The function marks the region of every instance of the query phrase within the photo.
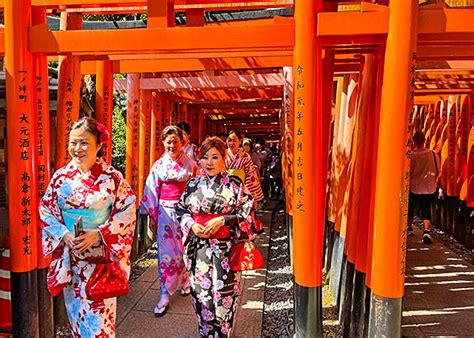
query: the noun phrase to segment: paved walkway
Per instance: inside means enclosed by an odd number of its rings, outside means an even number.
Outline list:
[[[474,267],[436,240],[430,246],[422,243],[421,230],[415,228],[415,236],[408,237],[407,264],[407,272],[402,323],[402,336],[407,337],[446,336],[465,336],[474,337]],[[137,280],[132,283],[129,295],[120,298],[118,302],[117,321],[117,337],[199,337],[196,320],[189,296],[184,298],[177,294],[172,297],[170,306],[166,315],[160,318],[154,318],[153,309],[159,297],[160,284],[157,278],[157,267],[155,262]],[[243,290],[236,318],[235,337],[261,337],[265,286],[267,269],[245,272],[242,281]],[[266,211],[260,216],[266,226],[265,233],[257,241],[265,257],[268,253],[269,229],[272,211]]]
[[[191,302],[191,297],[183,297],[178,294],[173,295],[167,313],[162,317],[156,318],[153,313],[154,306],[159,299],[160,289],[160,283],[157,279],[157,264],[155,261],[136,281],[132,282],[129,295],[119,298],[117,312],[117,337],[199,337],[196,318]],[[234,334],[239,337],[261,337],[266,275],[266,268],[258,270],[244,272],[242,279],[242,293],[236,315],[237,320]],[[271,217],[271,211],[265,211],[259,215],[265,226],[265,233],[255,241],[266,259],[268,254],[269,228]]]
[[[422,241],[422,233],[420,229],[415,229],[415,236],[408,237],[407,266],[407,275],[405,283],[405,292],[402,325],[402,335],[407,337],[440,336],[474,336],[474,267],[436,240],[430,245],[425,245]]]

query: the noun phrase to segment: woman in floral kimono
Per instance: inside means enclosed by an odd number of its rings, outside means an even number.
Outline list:
[[[231,173],[238,176],[242,179],[252,195],[254,199],[254,206],[257,207],[257,202],[264,198],[260,182],[260,179],[250,155],[242,148],[240,147],[242,139],[242,134],[234,129],[228,133],[227,140],[227,150],[225,160],[225,168]]]
[[[233,244],[240,239],[248,237],[254,238],[255,230],[250,213],[252,208],[253,198],[239,177],[227,173],[224,169],[225,144],[219,137],[210,137],[204,141],[200,149],[201,159],[201,167],[206,172],[203,176],[194,178],[189,181],[176,209],[183,233],[183,240],[185,247],[185,259],[186,267],[190,271],[191,289],[193,304],[198,320],[200,335],[207,337],[230,337],[232,328],[234,314],[237,304],[241,274],[230,269],[230,254]]]
[[[135,195],[120,173],[99,157],[102,144],[109,138],[105,126],[90,118],[84,117],[74,123],[71,129],[68,149],[72,159],[70,163],[56,171],[40,204],[39,210],[43,232],[43,250],[46,255],[52,255],[52,261],[48,273],[48,288],[54,296],[63,290],[67,314],[75,337],[115,337],[116,298],[109,298],[95,301],[88,299],[85,289],[99,259],[103,258],[105,252],[110,252],[109,258],[119,264],[128,279],[130,268],[130,253],[135,225]],[[75,238],[74,223],[82,215],[84,233]]]
[[[155,162],[147,179],[140,207],[140,213],[150,215],[153,225],[157,227],[158,261],[158,273],[161,284],[161,292],[160,299],[154,310],[155,316],[159,317],[164,314],[169,304],[169,296],[175,293],[180,287],[182,296],[189,295],[189,281],[183,260],[182,234],[176,218],[175,207],[189,179],[196,175],[198,169],[195,161],[189,158],[182,150],[183,135],[181,129],[175,126],[168,126],[162,132],[162,139],[165,151],[161,158]]]

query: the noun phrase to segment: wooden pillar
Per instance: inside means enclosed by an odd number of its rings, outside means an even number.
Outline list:
[[[37,196],[36,205],[38,209],[40,199],[45,193],[51,177],[50,158],[50,124],[49,101],[48,70],[48,66],[46,55],[37,53],[33,54],[34,79],[33,86],[33,115],[37,124],[36,133],[36,155],[34,163],[37,181]],[[42,248],[42,229],[39,225],[38,220],[37,245],[38,249],[37,254],[38,295],[39,317],[39,333],[40,337],[54,337],[53,304],[53,300],[47,288],[47,273],[49,265],[51,261],[51,257],[45,257]],[[46,23],[46,9],[43,7],[34,7],[32,11],[32,23],[33,25]]]
[[[147,27],[174,27],[175,23],[174,6],[174,1],[170,0],[147,0],[148,16],[147,23]]]
[[[189,26],[204,26],[205,22],[204,11],[204,9],[201,9],[198,8],[194,9],[187,9],[186,12],[186,25]]]
[[[160,158],[164,150],[161,138],[161,131],[169,124],[166,120],[165,105],[165,94],[158,92],[154,92],[152,98],[152,125],[154,129],[154,142],[152,139],[152,146],[151,146],[153,154],[152,158],[151,165],[159,158]]]
[[[139,175],[138,192],[137,196],[140,201],[143,193],[144,185],[149,172],[150,166],[150,139],[152,95],[150,90],[140,90],[140,109],[139,124],[140,128],[139,135]]]
[[[282,155],[283,179],[285,188],[286,210],[288,215],[293,215],[293,201],[294,187],[293,172],[294,136],[294,106],[293,83],[293,69],[290,67],[283,67],[284,79],[284,89],[282,113],[283,119],[282,128],[283,130],[282,137],[284,149]]]
[[[294,129],[295,146],[294,159],[294,185],[295,191],[293,211],[293,241],[298,244],[293,247],[295,286],[295,337],[322,336],[322,249],[324,222],[326,175],[322,163],[326,162],[323,156],[322,68],[322,50],[320,41],[316,36],[317,15],[322,9],[322,0],[311,0],[309,1],[296,1],[295,6],[295,41],[293,71],[294,77],[294,108],[295,112]]]
[[[80,66],[80,57],[69,54],[61,61],[59,66],[58,89],[57,109],[56,140],[55,169],[59,169],[68,163],[71,159],[68,152],[68,148],[69,134],[73,123],[79,118],[80,102],[81,79]],[[67,14],[67,30],[77,30],[82,28],[82,16],[78,13]],[[63,22],[64,15],[62,15]]]
[[[408,150],[408,118],[413,105],[410,96],[411,68],[416,57],[414,43],[417,34],[418,0],[390,1],[389,29],[386,44],[379,131],[377,169],[375,185],[375,206],[372,263],[372,292],[369,328],[369,336],[401,336],[401,317],[405,267],[406,247],[406,231],[409,183]]]
[[[127,117],[126,122],[127,126],[126,135],[126,178],[135,193],[138,197],[139,185],[138,186],[139,179],[139,158],[138,154],[139,148],[139,123],[140,115],[139,110],[140,104],[139,81],[140,81],[139,74],[135,73],[127,74],[127,98],[128,102],[127,109]],[[137,198],[136,206],[138,207],[140,202],[140,198]]]
[[[7,121],[7,163],[9,222],[11,253],[11,278],[12,332],[14,337],[39,337],[37,270],[37,226],[36,185],[37,181],[34,164],[36,122],[32,113],[34,91],[32,55],[28,52],[28,29],[31,24],[31,0],[5,0],[5,53]]]
[[[112,133],[113,102],[113,74],[112,61],[96,61],[96,107],[95,111],[96,115],[95,117],[97,121],[105,125],[110,134]],[[102,150],[104,154],[103,158],[110,164],[112,157],[112,137],[110,137],[108,141],[103,145]]]
[[[201,108],[197,111],[198,115],[198,138],[200,143],[204,141],[204,134],[206,130],[206,126],[205,125],[206,121],[205,117],[204,112]]]
[[[293,173],[294,157],[294,116],[293,73],[292,67],[283,67],[283,72],[284,78],[282,116],[280,123],[281,127],[282,172],[283,184],[285,189],[286,213],[286,224],[289,241],[290,263],[293,267],[293,211],[294,185]]]

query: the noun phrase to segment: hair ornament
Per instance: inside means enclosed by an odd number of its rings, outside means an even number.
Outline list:
[[[98,129],[100,136],[99,134],[99,139],[101,143],[107,142],[108,141],[110,136],[108,131],[104,124],[100,123],[98,123],[97,126],[97,131]]]

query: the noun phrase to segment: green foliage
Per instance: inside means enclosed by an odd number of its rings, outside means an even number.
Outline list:
[[[112,124],[112,166],[118,170],[125,176],[126,160],[126,106],[122,103],[127,101],[123,98],[124,94],[118,94],[118,93],[114,95],[114,108]]]

